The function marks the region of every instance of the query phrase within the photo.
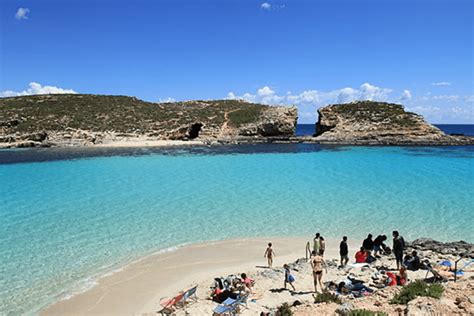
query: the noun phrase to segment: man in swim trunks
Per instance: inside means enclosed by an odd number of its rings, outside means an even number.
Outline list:
[[[316,254],[311,262],[312,269],[313,273],[313,276],[315,291],[317,294],[317,284],[319,283],[321,290],[322,292],[323,290],[322,280],[323,270],[323,266],[326,271],[327,274],[327,267],[326,263],[323,258],[323,257],[318,254]]]
[[[272,242],[268,243],[268,246],[265,252],[264,257],[268,258],[267,259],[269,269],[270,268],[272,268],[273,260],[273,256],[274,258],[275,254],[272,248]]]

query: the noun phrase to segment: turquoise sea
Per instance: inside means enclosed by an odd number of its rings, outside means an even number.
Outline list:
[[[282,236],[311,235],[317,231],[328,237],[348,235],[353,239],[361,238],[368,233],[388,233],[397,228],[406,239],[427,236],[442,240],[463,240],[474,242],[473,224],[474,196],[474,147],[332,147],[313,145],[274,145],[235,146],[159,149],[38,149],[0,151],[0,314],[31,314],[53,301],[91,286],[96,277],[151,253],[192,242],[250,236]]]

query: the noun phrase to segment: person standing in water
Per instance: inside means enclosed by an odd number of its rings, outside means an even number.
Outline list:
[[[319,293],[317,291],[317,286],[319,282],[319,284],[322,292],[323,290],[322,280],[323,272],[323,266],[327,274],[327,267],[326,263],[321,255],[317,254],[316,255],[311,262],[312,269],[313,273],[313,278],[315,290],[315,293]]]
[[[313,251],[318,255],[320,252],[320,233],[316,233],[316,234],[313,240]]]
[[[268,267],[271,268],[272,268],[273,260],[274,255],[275,257],[275,253],[272,248],[272,242],[268,243],[268,246],[265,252],[264,257],[268,258],[267,259]]]

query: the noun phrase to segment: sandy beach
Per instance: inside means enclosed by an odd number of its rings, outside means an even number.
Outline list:
[[[274,266],[279,267],[298,258],[305,256],[305,246],[309,238],[294,238],[264,238],[233,240],[189,245],[174,251],[150,256],[127,266],[123,270],[98,280],[98,284],[90,290],[54,304],[42,311],[41,315],[126,315],[155,314],[159,307],[160,299],[171,296],[183,289],[192,285],[210,283],[205,287],[199,287],[198,296],[203,298],[208,290],[213,277],[234,273],[249,272],[257,270],[256,266],[263,266],[267,263],[263,255],[267,242],[271,240],[274,244],[276,255]],[[335,256],[335,241],[328,241],[328,256]]]
[[[206,142],[202,140],[158,140],[160,139],[146,137],[142,137],[124,138],[110,139],[106,139],[102,142],[88,146],[95,147],[117,148],[124,147],[136,148],[141,147],[164,147],[185,146],[206,145]]]
[[[317,311],[323,314],[333,314],[338,306],[334,304],[313,304],[314,291],[310,266],[305,260],[300,260],[293,272],[296,278],[296,291],[292,292],[283,289],[283,273],[281,268],[284,263],[292,263],[299,258],[305,258],[305,246],[310,237],[306,238],[302,237],[282,238],[254,238],[194,244],[172,251],[149,256],[125,267],[121,270],[98,280],[98,284],[90,290],[54,304],[43,310],[41,315],[155,315],[160,308],[160,301],[198,284],[198,302],[188,306],[187,313],[193,315],[210,315],[217,304],[208,299],[208,293],[214,277],[225,276],[244,272],[257,281],[246,310],[241,311],[243,315],[253,315],[274,310],[284,302],[292,303],[297,301],[302,304],[294,309],[295,315],[310,315]],[[468,297],[473,295],[471,273],[461,281],[456,283],[449,282],[446,288],[446,297],[439,301],[415,301],[415,309],[426,304],[436,306],[436,311],[451,312],[458,309],[455,300],[459,297]],[[365,268],[353,268],[337,269],[339,240],[327,240],[325,258],[328,263],[328,271],[323,280],[337,282],[349,274],[356,278],[369,280],[373,269]],[[399,291],[401,287],[388,287],[367,298],[356,299],[350,303],[357,308],[366,308],[396,314],[405,308],[404,306],[390,305],[388,298]],[[273,269],[266,268],[266,260],[263,256],[268,241],[272,241],[276,255]],[[416,272],[409,272],[409,280],[424,279],[426,271],[421,270]],[[350,262],[360,240],[349,240]],[[392,257],[383,257],[380,263],[390,268],[396,268]],[[176,315],[185,315],[184,309],[177,310]]]

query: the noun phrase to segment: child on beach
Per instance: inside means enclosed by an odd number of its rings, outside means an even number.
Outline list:
[[[295,280],[294,276],[291,274],[289,266],[286,264],[283,266],[285,270],[285,274],[284,287],[286,290],[287,286],[287,282],[293,289],[293,291],[297,291],[296,290],[293,284],[293,283]]]
[[[264,257],[268,258],[267,259],[269,269],[270,268],[272,268],[273,260],[274,255],[275,257],[275,253],[272,248],[272,242],[268,243],[268,246],[265,252]]]

